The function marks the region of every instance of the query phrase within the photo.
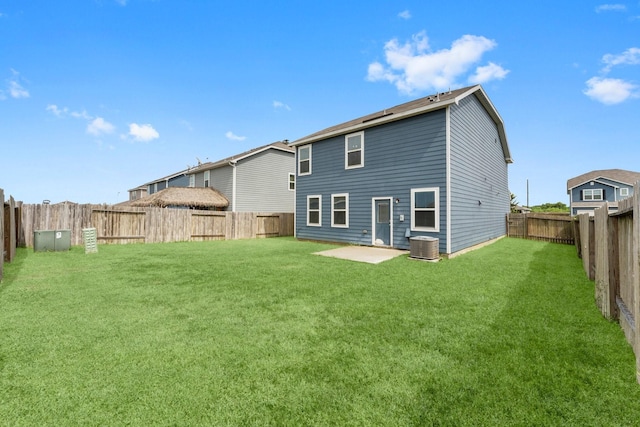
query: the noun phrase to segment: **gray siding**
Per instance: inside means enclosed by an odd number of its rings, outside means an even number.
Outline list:
[[[455,252],[506,234],[506,216],[510,208],[510,198],[507,165],[496,125],[474,95],[465,98],[457,105],[451,105],[450,115],[451,213],[451,252]]]
[[[217,168],[210,171],[210,186],[220,192],[228,199],[229,203],[228,210],[231,210],[232,204],[232,188],[233,174],[231,166],[222,166],[224,167]]]
[[[189,176],[187,175],[180,175],[180,176],[169,179],[169,187],[188,187],[189,183]]]
[[[444,248],[446,208],[444,187],[446,182],[445,157],[445,110],[439,110],[427,114],[366,129],[364,133],[364,167],[345,170],[345,135],[328,139],[312,144],[312,175],[297,176],[296,219],[296,235],[300,238],[372,245],[372,197],[399,199],[397,203],[393,203],[393,246],[407,249],[410,241],[404,236],[411,223],[410,201],[412,188],[440,187],[440,234],[421,233],[441,238],[440,247]],[[331,194],[349,193],[349,228],[331,228]],[[308,195],[322,195],[322,227],[307,226],[306,204]],[[404,215],[404,221],[400,221],[400,215]]]
[[[288,189],[289,173],[295,173],[295,162],[293,153],[270,149],[237,162],[236,181],[236,201],[235,210],[239,212],[294,212],[294,192]]]

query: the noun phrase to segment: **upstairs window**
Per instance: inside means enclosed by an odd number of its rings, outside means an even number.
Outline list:
[[[298,151],[298,175],[307,175],[311,174],[311,146],[307,145],[299,148]]]
[[[364,167],[364,131],[345,136],[345,169]]]
[[[295,174],[293,173],[289,173],[288,185],[288,189],[291,191],[294,191],[295,189]]]
[[[439,232],[439,188],[421,188],[421,189],[411,189],[411,229],[417,231],[430,231]]]
[[[189,177],[189,187],[193,188],[194,186],[195,188],[195,174],[190,174]]]
[[[210,170],[206,170],[205,172],[204,170],[204,187],[207,188],[210,186]]]
[[[586,189],[584,190],[583,191],[583,200],[586,201],[599,201],[603,200],[603,189]]]

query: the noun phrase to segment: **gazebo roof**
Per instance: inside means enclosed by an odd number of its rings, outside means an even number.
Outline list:
[[[228,208],[229,202],[223,194],[213,188],[170,187],[131,202],[130,205],[136,207],[146,207],[153,206],[157,207],[180,206],[196,208]]]

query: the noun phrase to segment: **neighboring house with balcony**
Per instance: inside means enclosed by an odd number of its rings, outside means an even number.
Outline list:
[[[295,151],[284,142],[275,142],[214,162],[207,162],[145,184],[149,196],[170,187],[214,188],[230,202],[226,210],[237,212],[294,212],[295,178]],[[129,190],[132,201],[132,192],[142,188]]]
[[[298,238],[408,249],[410,236],[431,236],[439,239],[439,252],[449,255],[506,235],[506,216],[510,210],[510,192],[508,186],[508,166],[512,161],[503,121],[482,87],[477,85],[425,97],[340,124],[291,142],[297,152],[296,214],[295,234]]]
[[[640,173],[636,172],[619,169],[609,169],[605,170],[595,170],[567,180],[567,193],[570,199],[570,215],[577,215],[583,213],[588,213],[593,214],[594,210],[608,201],[609,211],[616,211],[618,208],[618,202],[633,195],[634,189],[634,184],[640,180]]]

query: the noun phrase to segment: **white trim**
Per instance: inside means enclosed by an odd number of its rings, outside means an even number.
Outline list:
[[[410,213],[411,217],[411,231],[439,232],[440,223],[439,225],[440,212],[439,187],[430,187],[428,188],[419,188],[411,189],[411,209]],[[421,192],[434,192],[434,206],[433,210],[434,214],[434,227],[416,227],[415,222],[415,194]]]
[[[349,193],[341,193],[337,194],[331,194],[331,227],[336,228],[349,228]],[[345,197],[345,224],[335,224],[334,219],[334,205],[336,197]]]
[[[344,155],[345,169],[353,169],[360,168],[364,167],[364,150],[365,146],[364,135],[364,130],[359,132],[353,133],[345,135],[345,153]],[[360,151],[359,149],[361,155],[360,160],[360,164],[350,166],[348,163],[348,157],[349,151],[348,146],[350,137],[360,136]],[[357,151],[356,149],[351,151]]]
[[[308,195],[307,197],[306,212],[306,224],[307,226],[316,227],[321,227],[322,225],[322,195]],[[319,213],[318,218],[319,223],[315,224],[316,223],[310,223],[309,220],[309,203],[311,198],[318,198],[319,205],[318,212]]]
[[[393,239],[394,234],[393,225],[394,224],[393,217],[393,197],[373,197],[372,200],[371,221],[372,219],[372,237],[371,244],[374,246],[381,246],[375,244],[376,238],[376,216],[377,212],[376,209],[376,201],[383,200],[388,200],[389,202],[390,231],[390,239],[389,247],[393,247],[394,242]]]
[[[195,187],[195,178],[196,178],[194,173],[190,174],[189,175],[189,185],[187,185],[191,188]]]
[[[452,232],[451,215],[451,124],[450,107],[447,107],[446,112],[445,126],[446,142],[446,157],[445,161],[446,165],[446,188],[445,192],[446,202],[445,200],[446,208],[446,253],[451,253],[452,244],[451,241]]]
[[[295,173],[288,173],[288,178],[287,187],[289,191],[295,191],[296,183],[296,177]],[[293,188],[291,188],[291,184],[293,183]],[[293,176],[293,182],[291,179]]]
[[[298,147],[297,152],[296,150],[297,154],[300,150],[307,148],[308,148],[309,152],[309,171],[304,173],[300,172],[300,161],[299,155],[296,157],[297,163],[296,162],[297,167],[297,172],[298,176],[302,176],[311,175],[312,173],[312,144],[302,146]]]
[[[210,170],[205,170],[204,173],[203,182],[203,186],[206,188],[211,187],[210,174]]]
[[[232,199],[231,204],[232,208],[231,211],[235,213],[237,205],[236,200],[236,194],[237,170],[237,166],[236,161],[232,161],[228,163],[232,168]]]
[[[592,189],[585,189],[581,190],[582,192],[581,197],[581,201],[604,201],[604,192],[602,188],[594,188]],[[586,198],[586,194],[587,192],[591,194],[591,198],[589,199]],[[599,193],[599,198],[595,198],[596,193]]]

